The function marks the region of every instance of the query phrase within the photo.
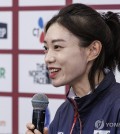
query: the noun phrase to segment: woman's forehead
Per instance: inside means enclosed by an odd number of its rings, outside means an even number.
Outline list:
[[[53,40],[65,40],[63,41],[68,40],[69,40],[73,38],[78,38],[76,36],[71,33],[68,29],[57,23],[55,23],[51,25],[47,31],[45,35],[45,38],[44,39],[46,42],[50,40],[52,41]]]

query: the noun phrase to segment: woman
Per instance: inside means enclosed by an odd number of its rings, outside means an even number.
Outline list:
[[[120,130],[119,126],[115,125],[120,122],[120,85],[116,81],[113,73],[116,67],[120,70],[120,27],[119,14],[111,12],[103,13],[99,13],[93,9],[83,4],[72,4],[60,10],[60,12],[49,21],[46,26],[45,31],[45,37],[44,41],[45,45],[45,61],[49,71],[49,75],[52,81],[52,84],[57,87],[62,86],[68,84],[70,85],[70,89],[67,95],[67,99],[59,108],[56,113],[55,117],[50,126],[48,131],[45,127],[44,134],[50,133],[48,134],[119,134]],[[34,134],[30,131],[35,127],[29,122],[27,125],[28,130],[27,130],[26,134]],[[37,134],[41,134],[39,131],[35,130],[34,133]],[[109,124],[111,123],[115,124],[112,126]]]

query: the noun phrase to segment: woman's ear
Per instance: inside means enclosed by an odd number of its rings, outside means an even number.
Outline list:
[[[89,45],[88,50],[88,61],[92,61],[96,59],[99,55],[101,51],[102,47],[102,45],[100,41],[96,40],[94,41]]]

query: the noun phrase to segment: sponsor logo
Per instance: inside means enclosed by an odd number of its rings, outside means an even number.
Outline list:
[[[43,64],[40,63],[37,63],[36,66],[36,70],[33,70],[29,71],[29,75],[33,77],[33,79],[34,83],[41,84],[50,84],[51,82],[50,78],[49,77],[48,71],[45,64],[41,63]]]
[[[0,39],[6,39],[7,37],[7,24],[5,23],[0,23]]]
[[[2,120],[0,120],[0,126],[6,126],[6,121]]]
[[[37,37],[40,43],[43,43],[44,39],[44,25],[43,18],[41,16],[38,20],[38,26],[32,29],[34,30],[32,32],[34,37]]]
[[[5,78],[5,68],[1,67],[0,68],[0,78]]]
[[[63,132],[59,132],[56,134],[65,134]]]

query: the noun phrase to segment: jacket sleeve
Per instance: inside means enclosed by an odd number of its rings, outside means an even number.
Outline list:
[[[54,118],[49,127],[49,134],[57,134],[59,132],[63,132],[64,134],[68,134],[70,131],[73,121],[74,115],[74,111],[73,107],[69,101],[67,99],[58,109],[56,113]]]
[[[48,134],[57,134],[57,131],[59,123],[60,110],[58,109],[56,113],[54,118],[49,127],[49,131]]]

